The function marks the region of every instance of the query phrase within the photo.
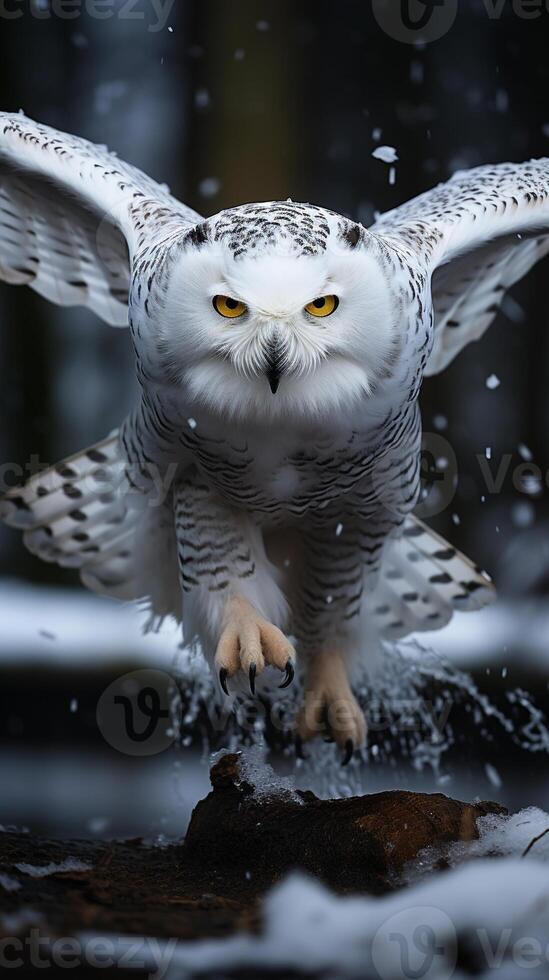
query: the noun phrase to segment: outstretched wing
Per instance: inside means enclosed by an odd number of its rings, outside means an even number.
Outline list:
[[[468,342],[480,338],[495,317],[506,291],[529,271],[549,250],[549,158],[527,163],[485,166],[458,173],[449,181],[382,216],[371,230],[385,237],[402,239],[421,254],[432,274],[432,292],[435,315],[435,342],[425,374],[431,375],[443,370]]]
[[[139,246],[141,236],[154,231],[156,225],[169,226],[171,220],[181,226],[194,225],[201,217],[171,197],[167,188],[160,185],[135,168],[121,161],[106,148],[36,123],[21,114],[0,113],[0,279],[15,284],[28,284],[43,296],[58,304],[88,306],[112,326],[127,325],[127,304],[131,258]]]

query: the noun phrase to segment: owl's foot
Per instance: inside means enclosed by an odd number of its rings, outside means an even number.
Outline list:
[[[279,629],[264,619],[248,601],[240,597],[234,597],[227,603],[222,630],[215,657],[215,665],[223,691],[228,695],[227,679],[242,671],[247,674],[251,693],[255,694],[255,678],[267,665],[271,665],[285,672],[285,677],[280,687],[285,688],[292,682],[295,671],[295,652],[293,647]]]
[[[297,719],[298,750],[300,743],[321,734],[330,735],[344,751],[343,765],[347,765],[351,758],[355,749],[364,746],[366,740],[367,728],[363,712],[353,694],[349,683],[345,661],[342,655],[334,650],[328,650],[312,657],[308,665],[305,700]]]

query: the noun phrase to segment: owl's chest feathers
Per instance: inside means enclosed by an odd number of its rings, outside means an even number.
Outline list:
[[[176,465],[181,475],[195,467],[203,481],[233,505],[255,515],[261,521],[322,512],[339,499],[351,509],[371,509],[368,502],[372,483],[391,478],[385,454],[390,453],[389,466],[399,468],[404,458],[417,451],[420,423],[416,404],[407,400],[396,407],[381,403],[374,409],[369,405],[369,419],[355,418],[337,429],[329,424],[298,428],[289,424],[272,424],[267,427],[230,423],[215,417],[198,415],[191,419],[174,412],[170,419],[166,402],[162,406],[162,416],[144,400],[128,428],[125,443],[128,448],[136,446],[135,455],[141,460],[140,445],[163,471]]]
[[[269,439],[248,439],[240,445],[223,442],[202,441],[198,432],[194,434],[193,458],[201,474],[220,495],[264,520],[290,515],[298,518],[306,513],[321,512],[341,497],[350,498],[365,485],[375,465],[383,454],[386,444],[378,437],[373,440],[356,431],[350,431],[337,439],[321,437],[308,439],[279,436],[273,433]]]
[[[206,458],[197,445],[196,458],[200,471],[223,497],[251,512],[275,515],[279,513],[301,513],[337,496],[341,493],[337,485],[337,471],[334,458],[313,445],[302,449],[293,446],[287,450],[272,444],[249,447],[247,453],[235,451],[229,444],[220,447],[213,461],[209,450]],[[323,477],[331,462],[334,464],[328,480]]]

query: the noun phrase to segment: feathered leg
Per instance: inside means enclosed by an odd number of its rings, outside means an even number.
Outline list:
[[[352,692],[349,675],[361,645],[360,634],[363,624],[361,614],[365,594],[374,588],[379,571],[384,544],[394,525],[390,518],[373,522],[354,517],[336,525],[335,523],[307,530],[303,536],[302,571],[296,605],[296,632],[299,652],[303,657],[306,669],[306,687],[304,704],[298,719],[298,733],[302,741],[328,731],[345,751],[345,762],[349,761],[354,749],[364,744],[367,732],[364,716]]]
[[[184,605],[184,632],[187,640],[197,636],[208,659],[213,665],[222,689],[228,694],[227,681],[243,671],[253,693],[256,679],[266,665],[272,665],[285,673],[283,683],[290,682],[294,672],[295,651],[281,630],[287,618],[287,603],[276,581],[277,571],[267,558],[260,529],[243,513],[232,508],[214,493],[196,474],[176,485],[174,496],[175,522],[179,566]]]

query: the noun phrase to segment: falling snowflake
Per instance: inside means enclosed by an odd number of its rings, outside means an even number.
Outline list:
[[[485,768],[485,772],[488,779],[492,786],[499,789],[502,785],[502,781],[500,776],[498,772],[494,766],[489,763],[486,763]]]
[[[399,160],[397,150],[393,147],[384,145],[376,148],[372,152],[372,157],[380,160],[388,164],[391,164]]]
[[[199,185],[199,192],[203,197],[208,198],[215,196],[219,192],[221,185],[220,179],[213,177],[209,177],[202,180]]]

